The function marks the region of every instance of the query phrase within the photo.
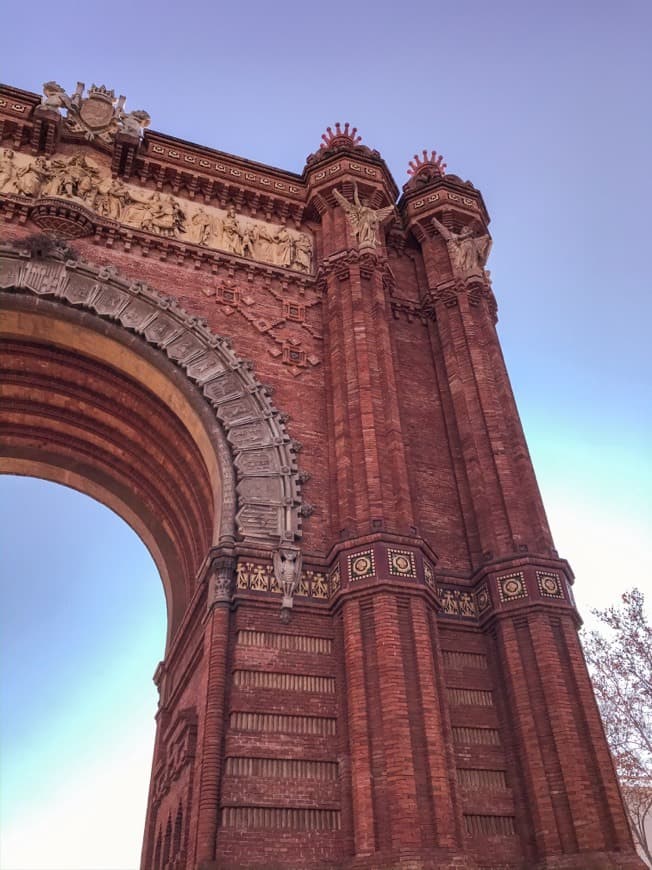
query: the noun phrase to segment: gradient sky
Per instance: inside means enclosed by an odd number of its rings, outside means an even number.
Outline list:
[[[160,4],[116,2],[100,9],[63,0],[44,12],[25,2],[3,9],[3,30],[16,36],[3,42],[0,77],[12,85],[39,92],[44,81],[55,79],[71,92],[78,80],[106,85],[127,96],[127,107],[148,109],[156,130],[300,173],[327,124],[348,120],[357,125],[365,143],[381,151],[400,187],[414,151],[431,147],[443,154],[450,171],[472,180],[482,191],[490,213],[494,247],[489,264],[499,305],[501,340],[558,549],[575,569],[580,612],[616,601],[622,590],[637,583],[652,595],[652,462],[650,229],[652,126],[650,110],[652,8],[648,2],[482,2],[383,4],[372,2],[204,4],[192,0],[167,11]],[[136,535],[105,508],[74,492],[47,483],[0,477],[1,580],[3,585],[1,684],[2,870],[113,870],[138,866],[156,701],[150,677],[162,652],[165,634],[163,593],[152,562]]]

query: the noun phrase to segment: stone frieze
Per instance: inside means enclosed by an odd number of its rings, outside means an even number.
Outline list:
[[[155,235],[308,274],[312,272],[313,254],[312,240],[308,234],[290,230],[283,226],[237,215],[232,205],[227,210],[188,201],[173,195],[150,190],[112,178],[109,169],[81,153],[49,159],[3,149],[0,159],[0,194],[24,197],[36,203],[45,198],[63,199],[80,203],[102,218]]]

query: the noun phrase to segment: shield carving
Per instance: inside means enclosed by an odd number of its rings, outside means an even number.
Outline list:
[[[100,130],[109,126],[114,116],[114,107],[113,103],[101,97],[93,95],[82,101],[79,111],[80,118],[86,127],[91,130]]]

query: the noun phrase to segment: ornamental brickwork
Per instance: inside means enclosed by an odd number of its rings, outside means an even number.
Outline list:
[[[401,195],[383,160],[349,125],[330,127],[298,175],[152,132],[149,117],[104,86],[67,90],[49,81],[42,96],[7,87],[0,89],[0,292],[4,390],[0,471],[35,475],[72,485],[111,506],[143,537],[160,570],[169,612],[167,651],[155,674],[160,701],[141,867],[145,870],[234,870],[238,868],[460,868],[494,870],[639,868],[580,646],[570,569],[553,544],[498,341],[495,300],[487,267],[491,244],[484,200],[473,184],[449,173],[436,152],[413,157]]]

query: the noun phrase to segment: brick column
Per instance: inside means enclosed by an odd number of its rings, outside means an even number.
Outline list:
[[[225,721],[225,696],[227,680],[227,663],[229,639],[230,605],[233,580],[234,560],[228,557],[216,559],[213,563],[212,574],[209,578],[208,607],[205,624],[204,643],[204,657],[208,661],[203,717],[203,727],[198,755],[198,768],[200,772],[197,806],[197,820],[194,867],[209,866],[216,856],[216,842],[219,823],[219,812]]]
[[[346,682],[352,794],[354,847],[356,856],[370,855],[377,850],[372,782],[369,724],[369,714],[366,698],[364,656],[359,602],[354,600],[344,602],[343,611],[344,646],[346,665]]]
[[[582,870],[642,867],[632,850],[631,837],[619,793],[618,786],[587,675],[571,613],[540,610],[499,617],[495,627],[496,644],[504,689],[512,715],[511,725],[516,753],[529,811],[533,819],[536,857],[542,867]]]

